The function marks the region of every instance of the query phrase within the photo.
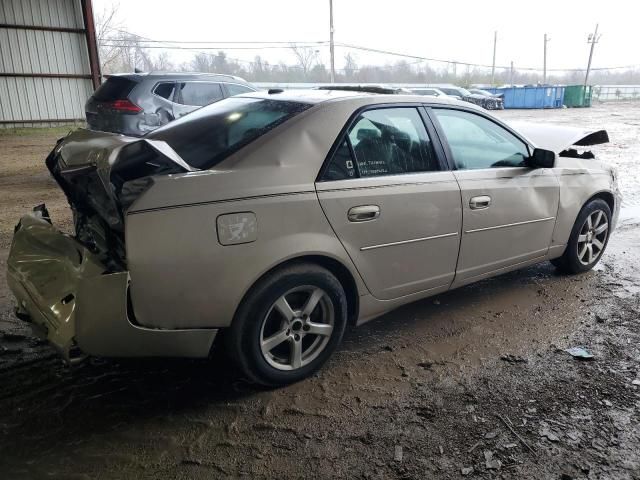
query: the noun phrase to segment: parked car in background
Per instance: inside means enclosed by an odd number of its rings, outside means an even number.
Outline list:
[[[468,89],[472,94],[481,95],[490,98],[494,99],[497,103],[497,109],[504,109],[504,94],[495,94],[490,92],[486,90],[476,88]],[[488,108],[491,109],[493,108]]]
[[[60,141],[45,161],[74,211],[75,234],[71,236],[57,230],[43,204],[24,216],[16,227],[8,260],[8,283],[16,298],[18,316],[27,320],[69,359],[79,360],[88,355],[114,357],[207,357],[219,332],[227,354],[251,380],[270,386],[292,383],[313,374],[339,345],[347,324],[358,325],[404,304],[549,259],[564,273],[590,271],[602,257],[621,208],[615,170],[578,148],[609,141],[606,132],[538,124],[508,125],[474,105],[444,98],[312,90],[249,93],[216,102],[139,138],[79,129]]]
[[[455,86],[439,86],[438,88],[448,95],[477,105],[488,110],[494,110],[499,109],[499,103],[492,98],[487,97],[483,95],[475,94],[464,88]]]
[[[189,73],[151,73],[120,74],[110,75],[88,100],[85,106],[87,123],[90,129],[94,130],[119,133],[131,136],[141,136],[169,122],[201,107],[234,95],[258,90],[241,78],[228,75]]]
[[[420,95],[439,97],[447,97],[447,94],[441,90],[437,88],[427,87],[429,88],[412,88],[410,91],[415,94]]]

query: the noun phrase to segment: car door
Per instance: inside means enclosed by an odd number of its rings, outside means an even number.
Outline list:
[[[535,169],[524,166],[530,153],[529,145],[502,125],[482,114],[462,109],[442,108],[429,109],[455,169],[454,174],[461,188],[463,216],[463,223],[460,254],[454,287],[545,256],[551,243],[559,199],[559,184],[551,169]]]
[[[426,127],[419,109],[415,107],[369,108],[355,117],[336,146],[316,185],[319,201],[331,225],[362,277],[369,290],[376,298],[387,300],[422,291],[447,289],[453,280],[458,253],[462,218],[459,187],[452,172],[446,169],[441,146],[433,142],[434,134],[432,126]]]
[[[176,87],[175,82],[168,81],[164,82],[160,82],[154,86],[153,90],[154,98],[154,111],[147,115],[154,115],[158,126],[166,124],[175,119],[173,110]],[[152,123],[148,121],[147,123]]]
[[[222,88],[219,83],[198,81],[185,81],[181,82],[176,82],[176,91],[174,95],[174,103],[173,108],[174,118],[178,118],[203,106],[216,102],[224,97]]]

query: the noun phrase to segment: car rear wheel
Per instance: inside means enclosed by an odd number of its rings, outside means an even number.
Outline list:
[[[316,372],[329,357],[340,342],[346,326],[347,304],[345,293],[340,283],[332,273],[318,265],[302,263],[285,267],[270,274],[253,287],[241,305],[231,326],[225,337],[227,353],[249,379],[264,386],[281,386],[298,381]]]
[[[609,237],[611,221],[611,211],[607,203],[600,199],[594,199],[585,205],[581,211],[575,223],[567,246],[563,255],[551,261],[558,269],[564,272],[573,274],[587,271],[591,269],[597,264],[605,250]]]

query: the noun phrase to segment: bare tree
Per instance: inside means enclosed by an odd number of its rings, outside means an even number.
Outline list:
[[[98,44],[101,69],[104,74],[126,71],[134,71],[137,67],[147,71],[158,70],[170,70],[174,67],[167,52],[163,52],[155,56],[150,53],[149,49],[144,47],[144,39],[137,35],[128,32],[124,29],[119,16],[119,3],[114,3],[96,14],[96,39]]]
[[[310,47],[303,46],[299,46],[295,44],[291,44],[291,48],[297,60],[297,65],[302,71],[303,75],[306,80],[309,72],[317,60],[318,56],[318,50]]]
[[[325,82],[328,74],[326,68],[319,61],[319,52],[315,48],[293,44],[289,45],[296,59],[296,65],[288,65],[280,61],[272,63],[258,56],[247,67],[240,61],[228,57],[224,50],[213,53],[195,53],[191,61],[176,65],[171,61],[171,55],[167,50],[152,56],[152,50],[146,47],[146,39],[126,31],[119,16],[119,3],[114,3],[95,14],[96,33],[102,70],[104,74],[129,71],[139,68],[147,71],[179,69],[232,74],[247,77],[254,81],[268,81],[287,82],[304,81]],[[479,66],[451,73],[439,63],[431,68],[425,63],[416,64],[403,61],[385,65],[357,65],[355,56],[349,52],[344,58],[344,67],[335,80],[365,82],[450,83],[479,84],[491,82],[490,72]],[[623,70],[594,71],[591,78],[593,84],[637,84],[640,80],[640,68],[630,68]],[[554,72],[547,78],[553,83],[580,84],[585,72],[568,70],[564,72]],[[513,72],[513,81],[517,84],[534,84],[542,78],[541,72],[523,71]],[[496,72],[499,82],[507,84],[512,81],[510,69],[498,67]]]
[[[358,69],[356,61],[354,57],[351,53],[347,53],[344,58],[345,62],[344,71],[344,76],[348,79],[352,79]]]
[[[121,55],[120,46],[115,45],[110,41],[115,35],[121,29],[122,25],[118,18],[119,4],[114,3],[109,6],[105,6],[102,10],[96,14],[95,18],[96,38],[99,49],[99,54],[102,70],[109,70],[110,65]]]
[[[211,55],[206,53],[199,53],[194,56],[190,66],[190,70],[198,72],[209,72],[213,71],[211,63]]]
[[[169,54],[166,52],[162,52],[155,58],[154,65],[154,70],[163,71],[169,71],[175,69],[174,64],[170,60]]]

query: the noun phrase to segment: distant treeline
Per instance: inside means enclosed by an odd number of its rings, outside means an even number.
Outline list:
[[[213,53],[195,53],[191,61],[175,64],[167,51],[155,54],[135,37],[130,37],[118,43],[103,43],[100,48],[103,74],[129,72],[136,68],[142,71],[193,71],[237,75],[249,81],[264,82],[285,82],[289,83],[304,82],[325,83],[330,82],[330,73],[327,65],[323,63],[315,49],[292,45],[291,49],[297,61],[293,64],[271,63],[259,56],[250,61],[231,58],[224,50]],[[336,71],[335,82],[387,83],[453,83],[461,85],[491,84],[491,67],[468,66],[455,63],[439,63],[437,67],[423,62],[410,62],[403,60],[383,65],[358,64],[354,56],[348,54],[337,64],[344,65]],[[591,70],[589,84],[606,84],[627,85],[640,83],[640,69]],[[514,69],[496,68],[493,84],[535,84],[543,81],[542,71],[519,70],[515,64]],[[550,72],[547,76],[547,83],[568,84],[580,84],[584,82],[585,71]]]

